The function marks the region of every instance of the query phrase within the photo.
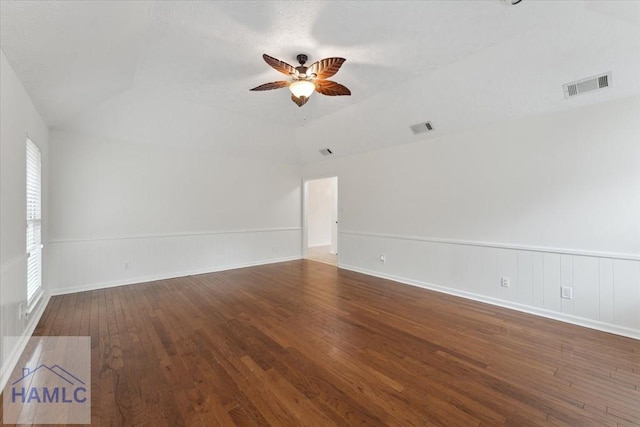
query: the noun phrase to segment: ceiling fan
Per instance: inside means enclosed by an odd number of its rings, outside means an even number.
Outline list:
[[[300,65],[296,67],[263,53],[263,58],[271,67],[280,72],[291,77],[292,81],[277,81],[263,84],[249,90],[254,91],[262,91],[288,87],[292,94],[291,98],[294,103],[300,107],[304,105],[308,100],[311,94],[315,91],[324,95],[333,96],[351,95],[350,89],[340,84],[326,79],[336,74],[346,59],[337,57],[326,58],[316,62],[307,68],[304,64],[307,62],[308,57],[304,54],[300,54],[296,57]]]

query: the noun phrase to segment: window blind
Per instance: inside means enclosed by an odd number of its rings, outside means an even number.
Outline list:
[[[31,140],[27,139],[26,145],[26,248],[28,257],[27,264],[27,301],[29,308],[33,305],[41,295],[42,283],[42,254],[41,231],[42,224],[41,209],[41,154],[39,149]]]

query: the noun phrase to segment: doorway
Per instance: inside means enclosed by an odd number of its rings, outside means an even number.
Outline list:
[[[307,180],[304,185],[305,193],[304,201],[305,207],[304,211],[305,215],[303,234],[303,255],[308,259],[336,266],[338,265],[338,177],[332,177]]]

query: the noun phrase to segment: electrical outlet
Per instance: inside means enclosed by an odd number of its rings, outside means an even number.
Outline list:
[[[500,285],[503,287],[510,287],[510,278],[502,275]]]
[[[561,297],[564,299],[572,299],[573,297],[572,292],[572,288],[567,286],[562,286],[561,289]]]
[[[381,263],[385,263],[386,259],[384,254],[381,254],[380,257],[380,261]]]
[[[123,269],[125,270],[129,270],[131,267],[131,262],[127,260],[128,261],[124,261],[123,265]]]

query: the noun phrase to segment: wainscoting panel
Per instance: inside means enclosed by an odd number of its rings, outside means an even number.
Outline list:
[[[618,334],[640,339],[640,260],[624,254],[617,258],[614,254],[590,255],[568,250],[535,249],[496,247],[483,243],[459,242],[348,231],[341,231],[340,236],[340,267],[511,308]],[[561,286],[572,287],[573,299],[565,299],[561,297]],[[502,276],[510,278],[510,287],[501,287]]]
[[[0,330],[2,339],[0,339],[0,391],[8,381],[8,375],[11,373],[39,320],[48,301],[49,295],[44,284],[45,291],[43,297],[30,314],[26,314],[27,262],[27,257],[25,253],[0,266]],[[47,245],[43,251],[43,259],[46,259]]]
[[[614,286],[613,263],[613,259],[598,259],[599,269],[599,317],[603,322],[610,323],[614,323]]]
[[[53,295],[189,275],[301,258],[301,229],[291,228],[248,230],[178,235],[126,237],[85,240],[50,240],[49,254],[50,258],[48,274],[50,289]]]
[[[614,282],[614,323],[633,328],[640,329],[640,302],[638,296],[639,294],[640,280],[638,272],[638,262],[633,262],[626,260],[614,260],[613,264]]]
[[[20,304],[26,304],[26,298],[27,256],[25,255],[19,256],[0,266],[0,330],[2,333],[1,337],[20,337],[24,332],[26,325],[26,320],[20,317]],[[2,339],[0,343],[0,351],[1,359],[3,363],[10,359],[12,353],[15,349],[16,343],[8,342],[7,339]]]

